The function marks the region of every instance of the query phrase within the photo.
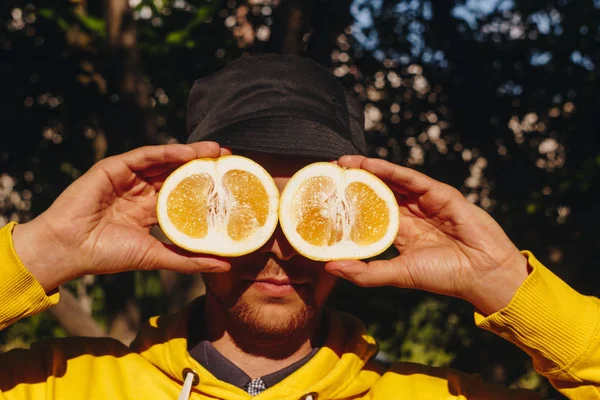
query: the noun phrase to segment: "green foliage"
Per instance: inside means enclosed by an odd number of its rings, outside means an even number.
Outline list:
[[[77,19],[81,24],[84,27],[89,31],[100,37],[106,36],[106,21],[101,18],[89,15],[84,15],[77,12],[75,15]]]
[[[464,324],[456,314],[448,312],[448,304],[440,299],[427,297],[413,307],[407,321],[402,320],[396,321],[393,334],[385,340],[380,341],[380,350],[391,360],[413,362],[436,366],[449,366],[455,357],[454,351],[449,345],[452,339],[461,339],[464,347],[468,348],[469,338],[465,329],[460,327]],[[369,333],[375,336],[379,336],[380,323],[376,323],[370,326]]]
[[[185,28],[168,33],[165,39],[168,44],[177,45],[181,45],[185,43],[190,43],[189,47],[195,47],[195,42],[192,40],[187,40],[193,30],[203,23],[212,16],[219,7],[220,3],[216,1],[208,5],[202,6],[198,9]]]
[[[163,289],[161,281],[159,276],[156,272],[152,273],[146,273],[138,271],[134,273],[136,278],[135,291],[136,297],[140,299],[147,298],[151,298],[160,297],[163,293]]]
[[[66,32],[70,28],[70,24],[63,18],[59,16],[55,10],[46,8],[41,8],[38,13],[40,17],[45,18],[54,22],[59,29]]]
[[[0,336],[0,352],[4,352],[14,348],[18,348],[29,347],[30,344],[43,338],[56,337],[63,337],[67,336],[64,330],[57,321],[52,318],[48,313],[41,313],[15,323],[8,328],[4,330]]]
[[[400,360],[405,361],[417,362],[437,366],[448,366],[454,358],[454,354],[450,353],[447,349],[449,338],[456,334],[455,330],[459,329],[459,317],[455,314],[447,314],[447,305],[438,300],[431,298],[426,298],[414,309],[409,321],[409,327],[406,333],[405,338],[400,347]]]

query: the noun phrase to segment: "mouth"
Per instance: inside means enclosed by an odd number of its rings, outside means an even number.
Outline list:
[[[274,297],[282,297],[291,295],[307,287],[309,283],[305,282],[291,280],[286,277],[271,277],[269,278],[258,278],[249,280],[250,286],[267,295]]]

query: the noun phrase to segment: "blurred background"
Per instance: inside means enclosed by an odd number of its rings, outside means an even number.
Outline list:
[[[143,145],[185,141],[185,110],[187,95],[195,79],[211,73],[247,54],[269,52],[303,54],[328,67],[364,103],[367,137],[373,155],[418,169],[461,190],[466,197],[496,218],[519,247],[532,250],[540,260],[580,292],[598,296],[600,291],[594,272],[600,261],[599,213],[592,212],[599,192],[600,154],[597,131],[600,124],[598,66],[600,62],[600,0],[513,1],[509,0],[372,0],[183,0],[21,1],[3,0],[0,5],[0,227],[10,221],[26,222],[44,210],[63,189],[99,159]],[[534,388],[550,398],[562,398],[533,370],[527,356],[511,344],[473,326],[473,307],[463,301],[415,291],[383,288],[363,289],[342,283],[331,300],[331,305],[361,317],[381,344],[382,358],[456,367],[504,385]],[[63,287],[61,303],[51,310],[18,323],[0,333],[0,352],[45,338],[65,335],[112,336],[129,343],[141,321],[149,316],[174,310],[204,291],[200,278],[161,271],[81,278]]]

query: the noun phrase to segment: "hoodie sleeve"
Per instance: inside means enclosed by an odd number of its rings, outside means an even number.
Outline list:
[[[0,329],[4,329],[13,323],[23,318],[36,314],[57,303],[59,299],[58,292],[49,296],[47,295],[42,287],[32,274],[25,268],[15,251],[12,239],[12,233],[15,223],[10,223],[0,229]]]
[[[528,258],[532,272],[517,292],[509,305],[503,309],[486,317],[475,312],[475,321],[477,326],[495,333],[519,346],[532,357],[536,370],[548,378],[555,388],[570,399],[600,399],[600,299],[578,293],[545,267],[528,251],[523,252]]]

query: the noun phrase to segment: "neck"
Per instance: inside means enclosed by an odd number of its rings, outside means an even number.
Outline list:
[[[204,316],[207,337],[211,342],[217,351],[242,370],[252,379],[264,376],[280,370],[300,360],[308,355],[317,344],[321,318],[318,314],[305,327],[294,332],[280,337],[263,337],[254,335],[232,323],[226,311],[208,292],[205,298]]]

